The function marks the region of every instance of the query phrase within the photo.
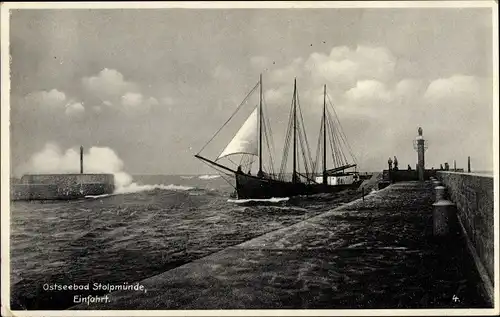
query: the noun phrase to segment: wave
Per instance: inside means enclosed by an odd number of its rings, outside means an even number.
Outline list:
[[[203,176],[199,176],[199,179],[207,180],[219,178],[221,176],[219,175],[201,175]]]
[[[158,189],[162,190],[181,191],[185,191],[194,189],[194,187],[180,185],[172,184],[166,185],[162,184],[148,185],[139,185],[135,183],[133,183],[127,186],[121,187],[120,187],[115,190],[114,194],[124,194],[141,192],[146,191],[150,191]]]
[[[83,198],[91,198],[95,199],[107,197],[114,195],[112,194],[104,194],[100,195],[87,195]]]
[[[190,179],[194,178],[194,176],[180,176],[181,179]]]
[[[274,198],[264,199],[238,199],[234,200],[232,199],[228,199],[228,202],[233,203],[239,203],[258,202],[265,202],[276,203],[289,200],[289,197],[276,198],[272,197]]]

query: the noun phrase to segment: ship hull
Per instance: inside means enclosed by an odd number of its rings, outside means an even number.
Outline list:
[[[262,177],[262,178],[250,175],[235,173],[236,185],[236,190],[238,199],[262,199],[286,197],[290,197],[302,195],[312,195],[322,193],[334,193],[349,189],[357,189],[364,180],[359,180],[349,184],[331,185],[295,183],[271,179]]]

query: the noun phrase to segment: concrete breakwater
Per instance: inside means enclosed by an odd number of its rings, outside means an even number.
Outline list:
[[[11,184],[11,200],[58,200],[82,198],[88,195],[96,195],[109,194],[114,191],[114,174],[30,174],[22,177],[19,183]]]
[[[485,290],[491,300],[493,300],[494,260],[494,195],[493,176],[465,173],[438,171],[437,176],[446,188],[449,199],[456,204],[458,218],[465,236],[467,237],[469,250],[474,258],[476,266],[483,282]]]

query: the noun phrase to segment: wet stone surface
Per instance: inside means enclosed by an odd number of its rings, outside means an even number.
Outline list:
[[[330,309],[353,308],[490,308],[481,293],[480,280],[465,247],[465,243],[457,231],[445,240],[432,237],[432,206],[433,200],[432,185],[428,183],[409,182],[396,184],[351,203],[225,249],[140,282],[148,289],[147,293],[127,292],[115,292],[110,294],[111,302],[106,304],[79,305],[71,309],[289,309],[314,308]]]

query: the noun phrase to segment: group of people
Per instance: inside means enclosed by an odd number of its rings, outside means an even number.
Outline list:
[[[397,171],[398,169],[398,161],[396,156],[394,156],[394,160],[390,159],[392,158],[390,156],[388,160],[389,170],[393,170]],[[412,170],[410,165],[408,164],[407,170],[408,169],[410,171]],[[394,164],[394,168],[393,166]]]
[[[398,161],[396,156],[394,156],[394,161],[393,161],[390,156],[388,160],[389,170],[398,170]],[[393,166],[394,163],[394,168]]]
[[[240,164],[237,169],[237,173],[242,174],[244,174],[244,171],[243,173],[242,168]],[[265,176],[264,172],[262,171],[260,171],[257,173],[257,177],[261,177]],[[252,175],[251,172],[251,171],[249,168],[247,175]]]
[[[444,164],[444,168],[442,164],[440,164],[440,170],[444,170],[448,171],[449,169],[449,165],[446,161]]]

